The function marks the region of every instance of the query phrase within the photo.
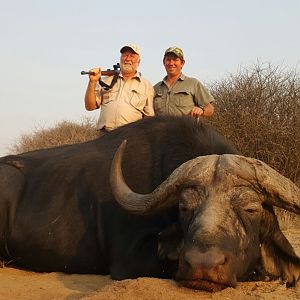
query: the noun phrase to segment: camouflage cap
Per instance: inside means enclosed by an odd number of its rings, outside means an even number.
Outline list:
[[[165,52],[164,56],[165,56],[169,53],[173,53],[174,54],[178,57],[182,59],[184,59],[184,55],[182,49],[178,48],[180,47],[172,46],[174,47],[169,47]]]
[[[137,54],[140,56],[140,49],[137,45],[133,44],[128,44],[124,45],[120,50],[120,53],[124,53],[122,52],[127,48],[131,49],[132,50]]]

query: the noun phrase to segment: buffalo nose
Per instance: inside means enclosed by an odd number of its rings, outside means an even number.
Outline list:
[[[209,250],[205,252],[201,252],[195,248],[186,251],[184,255],[184,258],[187,264],[193,269],[204,269],[208,270],[213,268],[217,266],[225,264],[226,260],[226,256],[221,252],[218,250],[214,248]]]

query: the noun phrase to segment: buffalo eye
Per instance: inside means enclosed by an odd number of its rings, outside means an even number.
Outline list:
[[[250,215],[257,214],[261,212],[262,212],[262,207],[259,195],[256,192],[252,190],[246,190],[248,191],[243,191],[239,196],[239,205],[243,211]]]
[[[204,197],[204,192],[202,188],[198,187],[186,187],[182,189],[180,196],[179,208],[182,213],[186,213],[194,211],[203,201]]]
[[[255,206],[251,207],[248,207],[244,208],[245,211],[252,214],[257,213],[261,211],[259,207]]]

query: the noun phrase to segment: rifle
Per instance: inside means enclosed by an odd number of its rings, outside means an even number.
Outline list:
[[[99,83],[102,87],[103,89],[107,91],[111,89],[117,81],[118,78],[120,73],[120,66],[118,62],[117,64],[113,65],[113,70],[109,69],[102,71],[101,70],[101,75],[106,76],[114,76],[110,85],[107,84],[101,80],[101,78],[99,79]],[[95,75],[95,73],[90,71],[81,71],[81,75]]]
[[[117,64],[113,65],[113,70],[111,69],[109,69],[101,71],[101,75],[106,76],[112,76],[116,75],[120,73],[120,66],[118,62]],[[90,71],[81,71],[81,75],[95,75],[95,73]]]

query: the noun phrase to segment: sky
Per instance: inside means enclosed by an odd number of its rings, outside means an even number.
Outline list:
[[[87,117],[98,118],[99,110],[89,112],[84,109],[84,96],[89,77],[80,75],[80,71],[100,66],[103,70],[111,67],[120,60],[120,48],[127,43],[135,43],[141,47],[141,63],[139,69],[144,77],[154,84],[162,79],[165,73],[162,63],[163,53],[168,47],[176,45],[183,49],[186,61],[183,71],[186,75],[197,78],[206,85],[222,79],[230,74],[234,74],[242,67],[252,67],[257,61],[300,71],[300,41],[299,37],[300,19],[300,0],[254,0],[250,1],[238,0],[194,0],[152,1],[133,0],[129,1],[73,0],[0,0],[0,68],[0,157],[10,153],[10,147],[18,142],[22,135],[30,134],[38,128],[50,128],[63,121],[72,121],[80,123]]]

